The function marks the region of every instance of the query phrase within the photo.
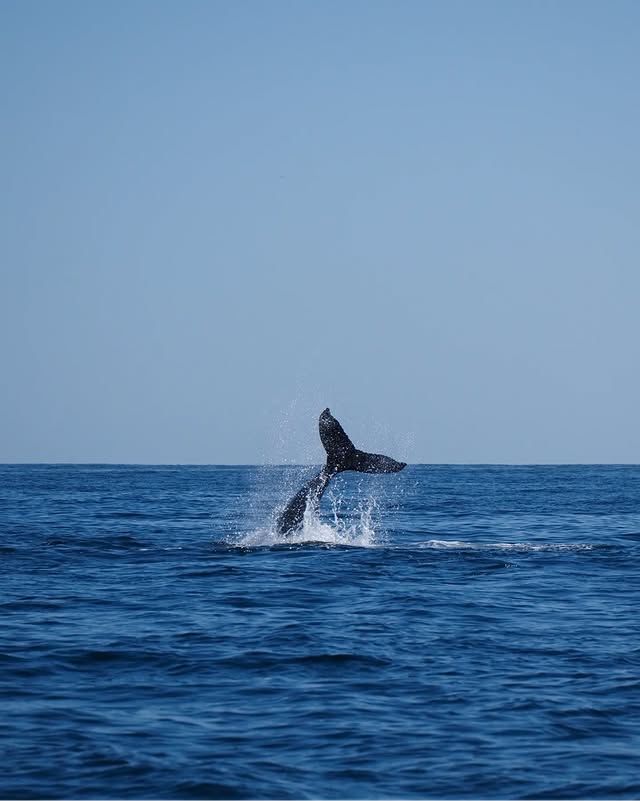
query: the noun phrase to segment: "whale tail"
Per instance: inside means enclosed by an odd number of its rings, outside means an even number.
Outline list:
[[[391,473],[401,471],[407,463],[397,461],[387,456],[369,453],[356,449],[338,421],[331,414],[327,407],[321,414],[319,420],[319,428],[320,438],[327,454],[327,470],[332,474],[338,472],[349,470],[367,473]]]
[[[369,473],[391,473],[401,471],[407,463],[396,461],[386,456],[367,453],[356,449],[338,421],[333,417],[327,407],[321,414],[319,420],[319,429],[320,437],[327,454],[327,462],[320,472],[304,485],[288,503],[277,519],[277,531],[282,534],[287,534],[297,529],[303,523],[305,512],[309,506],[317,506],[331,478],[335,473],[348,470]]]

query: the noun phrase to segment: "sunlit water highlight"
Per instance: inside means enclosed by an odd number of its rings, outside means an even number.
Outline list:
[[[395,476],[340,476],[325,497],[319,517],[309,510],[301,531],[288,538],[275,533],[276,512],[310,473],[305,469],[240,467],[0,466],[0,611],[0,695],[3,710],[0,796],[16,798],[632,798],[640,796],[637,761],[640,745],[640,467],[410,467]]]

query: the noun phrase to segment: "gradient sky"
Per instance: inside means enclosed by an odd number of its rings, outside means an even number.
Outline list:
[[[115,2],[0,0],[0,359],[0,461],[203,463],[320,461],[316,416],[328,404],[357,444],[414,462],[640,462],[640,2],[627,2],[298,0],[201,2]]]

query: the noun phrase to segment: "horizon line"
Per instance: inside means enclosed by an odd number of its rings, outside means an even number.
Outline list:
[[[314,467],[321,466],[321,462],[257,462],[253,463],[215,462],[144,462],[94,461],[62,461],[0,461],[0,467],[48,466],[109,467],[212,467],[237,468],[258,467]],[[406,466],[427,467],[538,467],[620,466],[635,467],[640,466],[640,462],[605,462],[601,461],[589,462],[500,462],[455,461],[451,462],[409,462]]]

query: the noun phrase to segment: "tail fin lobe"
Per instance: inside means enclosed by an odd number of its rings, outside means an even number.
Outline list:
[[[355,447],[339,423],[331,414],[328,407],[321,414],[319,420],[319,430],[320,438],[327,454],[327,468],[331,474],[349,469],[348,465],[356,451]]]
[[[398,472],[406,466],[406,462],[399,462],[385,455],[373,454],[365,452],[356,449],[352,458],[351,464],[347,469],[368,473],[391,473]]]

